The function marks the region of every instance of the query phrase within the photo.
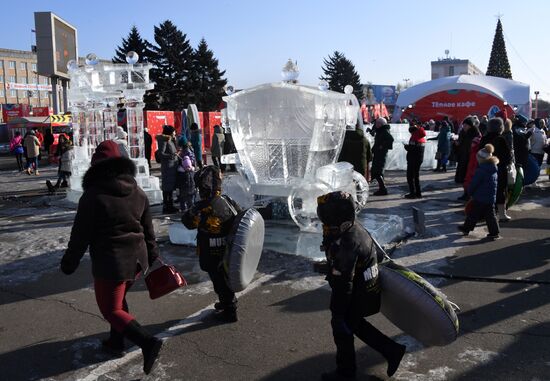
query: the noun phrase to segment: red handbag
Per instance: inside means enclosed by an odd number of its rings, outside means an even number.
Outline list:
[[[163,296],[179,288],[187,285],[185,278],[181,275],[173,265],[167,265],[161,261],[161,266],[158,268],[150,272],[144,279],[148,289],[150,298],[155,299]]]

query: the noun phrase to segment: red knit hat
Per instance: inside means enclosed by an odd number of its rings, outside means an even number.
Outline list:
[[[101,161],[112,158],[117,158],[121,157],[119,147],[117,143],[111,140],[107,140],[100,143],[97,147],[92,157],[91,161],[91,165],[94,165]]]
[[[504,109],[498,111],[495,115],[495,117],[500,117],[504,120],[502,121],[506,121],[506,119],[508,119],[507,111],[506,108],[502,108]]]

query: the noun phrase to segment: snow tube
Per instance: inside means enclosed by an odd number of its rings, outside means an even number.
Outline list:
[[[381,311],[390,321],[404,332],[421,342],[426,346],[443,346],[451,343],[458,337],[459,323],[458,318],[451,304],[443,293],[410,269],[403,267],[390,260],[379,266],[381,286]]]
[[[516,166],[517,173],[516,176],[516,181],[514,185],[509,188],[508,193],[508,199],[506,205],[507,208],[509,208],[515,204],[519,198],[522,192],[524,184],[524,175],[523,170],[520,166]]]
[[[534,183],[535,183],[539,176],[540,172],[540,168],[536,159],[532,154],[529,154],[528,161],[526,167],[524,171],[524,181],[523,185],[530,185]]]
[[[224,263],[230,288],[235,292],[243,291],[252,280],[256,271],[259,262],[263,247],[265,228],[263,218],[257,210],[251,208],[239,213],[236,218],[231,232],[228,237],[228,249],[224,258]]]

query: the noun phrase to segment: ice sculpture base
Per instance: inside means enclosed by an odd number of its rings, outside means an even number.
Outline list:
[[[291,221],[279,221],[268,220],[266,223],[266,231],[264,245],[264,249],[286,254],[298,255],[310,258],[314,260],[325,260],[325,255],[319,249],[323,236],[319,233],[313,233],[301,232],[297,226]],[[371,214],[361,213],[358,217],[358,219],[378,241],[382,245],[391,242],[403,234],[403,221],[401,217],[394,215]],[[169,226],[169,237],[172,244],[181,245],[196,246],[196,230],[189,230],[180,223],[176,222]]]
[[[159,179],[154,176],[137,176],[136,181],[148,197],[149,203],[151,205],[157,205],[162,203],[162,192],[160,188]],[[78,204],[80,198],[83,192],[80,187],[75,189],[69,189],[66,196],[66,201],[74,204]],[[78,181],[78,185],[81,183],[81,179],[77,179],[71,178],[71,181]]]

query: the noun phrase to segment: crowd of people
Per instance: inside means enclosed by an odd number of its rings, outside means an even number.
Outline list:
[[[61,262],[62,273],[73,274],[88,248],[91,256],[95,296],[99,310],[110,325],[110,334],[102,343],[102,349],[117,356],[125,353],[125,338],[140,347],[143,355],[143,370],[147,375],[151,372],[161,350],[162,342],[142,327],[129,311],[126,295],[138,277],[154,266],[159,258],[149,203],[145,194],[136,183],[136,166],[129,157],[126,131],[119,127],[115,139],[101,142],[96,149],[82,183],[83,190],[67,248]],[[448,120],[425,124],[413,120],[409,125],[410,138],[406,145],[408,199],[421,199],[420,168],[424,158],[427,129],[438,129],[435,172],[447,172],[449,162],[456,163],[454,181],[463,185],[463,195],[458,199],[467,202],[465,222],[457,228],[467,236],[481,219],[486,220],[489,239],[500,239],[500,224],[511,219],[506,213],[508,190],[518,171],[526,167],[531,153],[542,166],[545,154],[549,152],[546,123],[543,119],[529,120],[519,114],[509,119],[504,112],[490,119],[467,116],[456,131]],[[237,297],[229,285],[223,259],[228,246],[227,238],[242,207],[222,193],[222,173],[227,169],[221,162],[221,156],[235,151],[230,134],[224,134],[219,126],[214,127],[211,152],[213,165],[206,165],[202,149],[201,130],[193,123],[188,134],[177,136],[174,127],[166,125],[156,139],[157,149],[153,156],[161,168],[164,213],[182,212],[181,222],[189,229],[197,229],[197,252],[201,269],[208,273],[219,300],[214,306],[216,319],[224,323],[237,322]],[[387,362],[387,373],[390,377],[396,372],[407,348],[390,339],[364,318],[380,311],[380,287],[377,263],[380,255],[369,233],[355,219],[355,206],[352,195],[342,192],[333,192],[317,198],[317,214],[323,225],[322,251],[326,254],[328,266],[327,279],[332,290],[330,305],[332,331],[336,348],[336,370],[322,375],[322,380],[355,380],[356,368],[354,341],[355,335],[383,355]],[[377,182],[376,197],[389,194],[383,177],[388,151],[395,148],[390,126],[385,118],[378,118],[369,132],[374,138],[372,148],[360,124],[347,128],[339,160],[349,162],[369,180]],[[38,174],[38,157],[44,141],[36,131],[30,131],[23,137],[16,132],[10,146],[21,171]],[[73,148],[69,137],[61,134],[54,155],[60,159],[56,184],[46,181],[50,190],[68,186]],[[152,138],[145,129],[145,154],[150,163]],[[174,193],[178,189],[179,209],[174,206]],[[25,169],[22,164],[23,154],[27,160]]]

